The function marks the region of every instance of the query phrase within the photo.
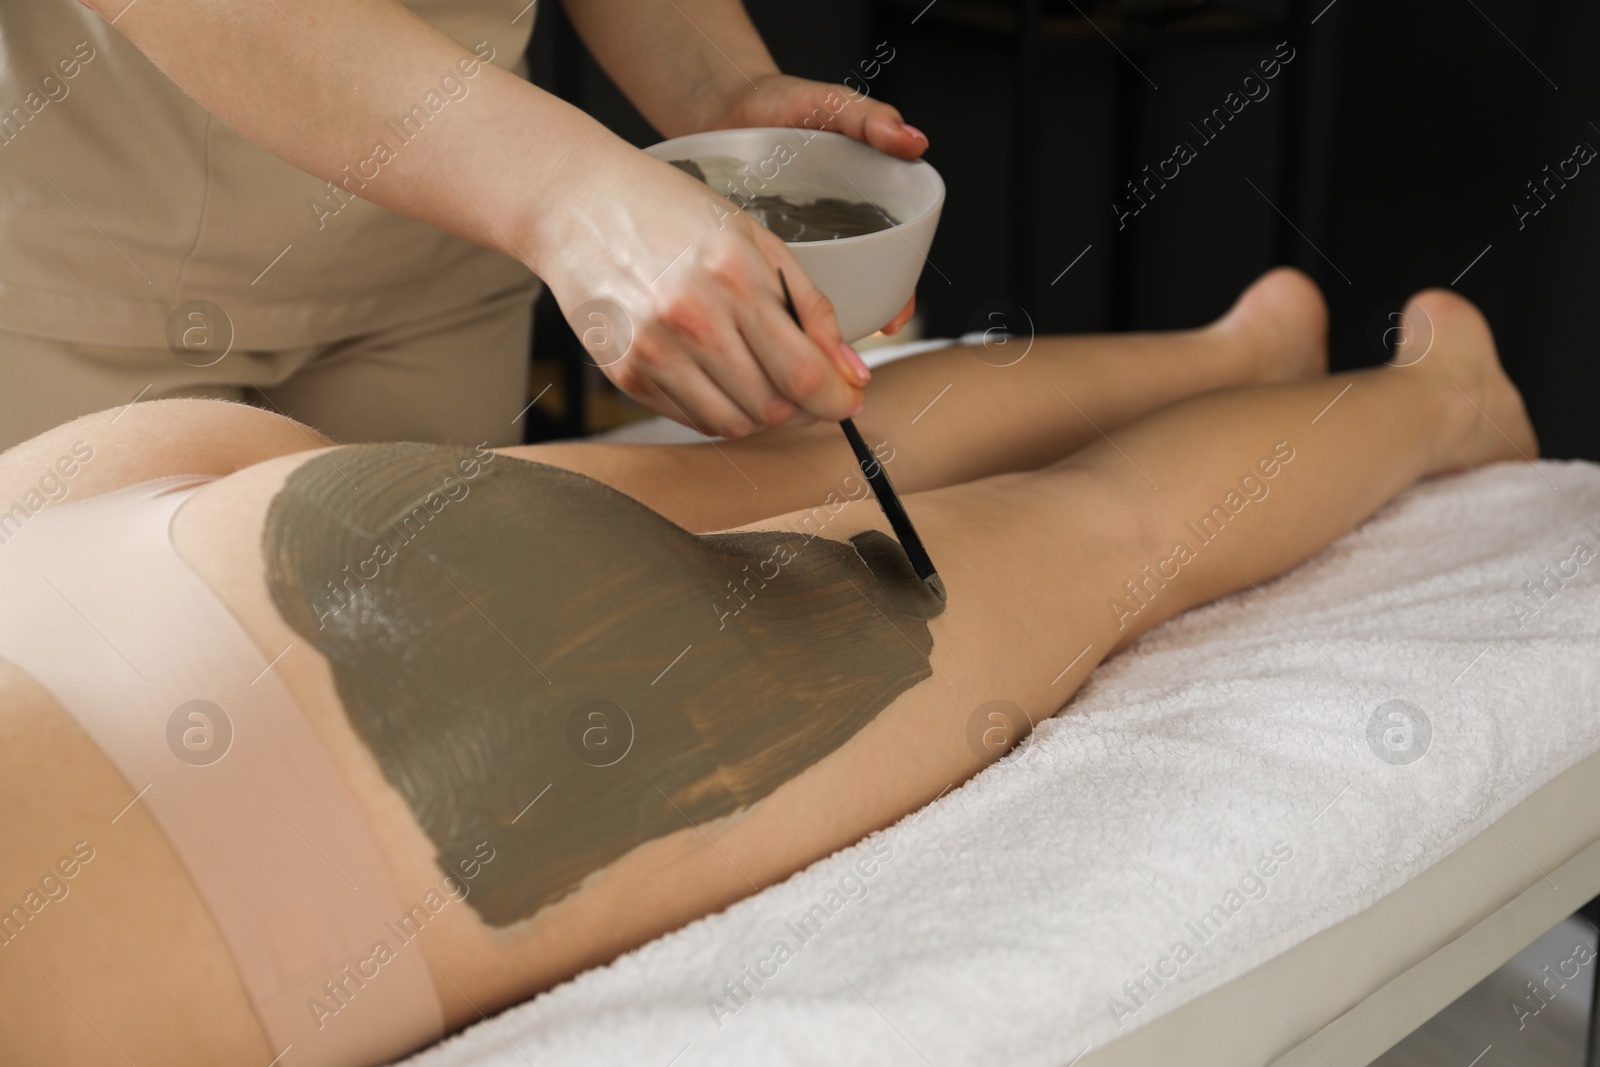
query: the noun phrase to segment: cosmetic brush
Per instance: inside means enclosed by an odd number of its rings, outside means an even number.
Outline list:
[[[939,601],[946,601],[946,590],[883,466],[870,451],[851,418],[845,418],[840,423],[861,470],[908,558],[916,575]],[[796,323],[800,325],[798,314],[781,268],[778,273],[787,310]]]

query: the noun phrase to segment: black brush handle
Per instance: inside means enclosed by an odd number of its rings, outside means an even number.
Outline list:
[[[846,417],[840,423],[860,467],[916,574],[940,599],[944,599],[944,588],[930,559],[883,466],[871,452],[851,419]],[[778,274],[787,309],[798,326],[800,321],[781,268]]]
[[[936,571],[883,466],[870,451],[852,419],[846,418],[840,422],[861,469],[919,579],[925,581],[934,576]]]

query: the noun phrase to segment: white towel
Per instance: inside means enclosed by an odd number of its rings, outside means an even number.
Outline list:
[[[412,1058],[410,1067],[457,1065],[963,1063],[1061,1064],[1214,988],[1374,902],[1453,850],[1557,773],[1600,747],[1600,468],[1588,463],[1503,464],[1421,486],[1288,576],[1174,619],[1098,669],[1065,712],[1041,724],[1026,748],[905,820],[718,914],[697,921]],[[1392,700],[1405,700],[1428,716],[1433,735],[1420,761],[1400,763],[1421,733],[1385,717],[1369,743],[1369,720]],[[1156,965],[1177,975],[1136,1008],[1122,986]],[[760,987],[746,977],[781,940],[795,953]],[[813,905],[839,906],[804,944],[791,929]],[[1528,600],[1527,585],[1565,571],[1542,599]],[[877,862],[859,894],[848,874],[869,857]],[[741,1007],[723,984],[743,980],[752,993]],[[1159,963],[1181,939],[1194,957]],[[1188,925],[1211,913],[1204,942]]]

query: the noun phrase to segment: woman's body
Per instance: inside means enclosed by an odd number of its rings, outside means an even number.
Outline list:
[[[1022,362],[1000,369],[958,348],[880,370],[861,429],[895,449],[887,465],[949,590],[948,610],[930,621],[932,675],[896,698],[851,740],[787,782],[742,817],[678,831],[639,847],[510,937],[493,932],[468,908],[446,909],[421,942],[450,1026],[456,1028],[770,883],[921,806],[983,765],[968,739],[974,711],[996,698],[1020,705],[1034,722],[1057,711],[1100,660],[1181,609],[1270,578],[1321,548],[1420,477],[1535,452],[1533,436],[1478,313],[1448,293],[1421,296],[1432,347],[1413,364],[1324,378],[1324,309],[1305,279],[1279,271],[1210,328],[1181,334],[1040,341]],[[0,950],[0,1032],[22,1036],[16,1062],[267,1062],[273,1058],[223,944],[162,835],[138,804],[109,826],[135,793],[46,691],[12,666],[1,664],[0,903],[16,895],[72,841],[92,840],[99,854],[51,922]],[[198,492],[175,524],[175,542],[267,655],[289,646],[275,666],[351,788],[378,841],[401,899],[411,900],[439,881],[433,847],[350,724],[323,660],[279,616],[268,592],[259,550],[264,515],[288,475],[324,444],[308,430],[255,411],[189,405],[110,411],[31,442],[0,463],[0,501],[18,495],[74,439],[97,442],[72,491],[85,496],[164,474],[239,472]],[[775,431],[743,442],[673,448],[553,444],[508,453],[581,472],[624,491],[690,530],[793,529],[852,473],[852,458],[832,426]],[[1189,527],[1239,486],[1243,474],[1271,486],[1162,582],[1150,581]],[[828,540],[887,526],[869,499],[827,518]]]

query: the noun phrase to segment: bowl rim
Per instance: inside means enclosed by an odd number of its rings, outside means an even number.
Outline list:
[[[812,135],[805,143],[819,135],[835,138],[858,145],[896,163],[926,171],[933,178],[937,194],[932,204],[922,211],[886,229],[856,236],[813,241],[783,242],[788,247],[838,247],[869,240],[883,234],[894,233],[941,210],[947,193],[942,175],[924,159],[907,160],[884,153],[867,144],[836,131],[808,129],[804,131]],[[802,132],[794,127],[734,127],[722,129],[706,130],[660,141],[640,149],[658,159],[666,160],[657,150],[689,139],[715,135],[754,134],[776,134],[783,135]]]

